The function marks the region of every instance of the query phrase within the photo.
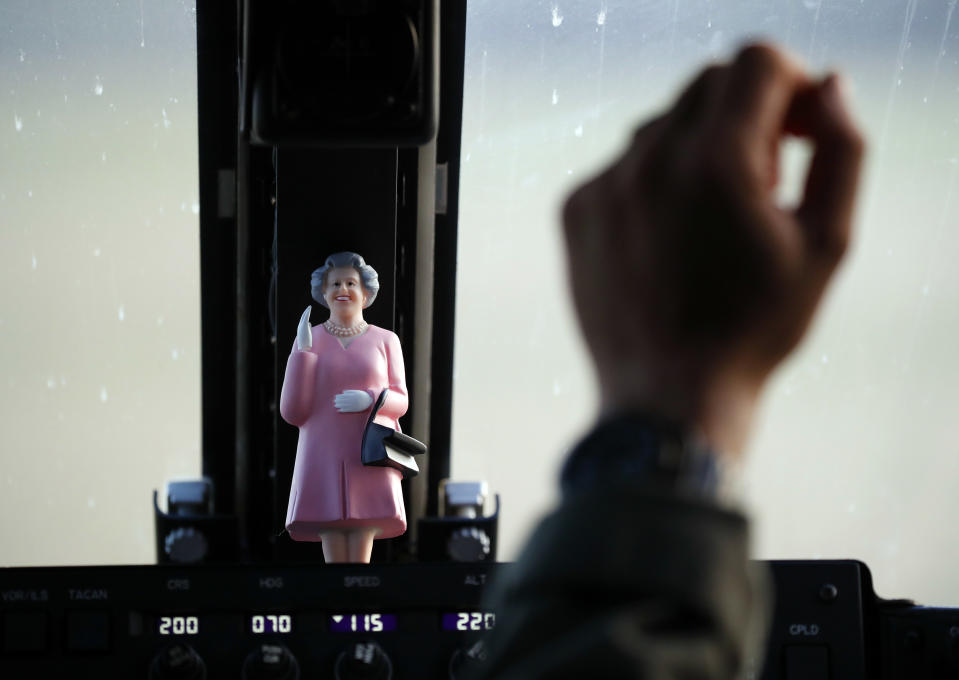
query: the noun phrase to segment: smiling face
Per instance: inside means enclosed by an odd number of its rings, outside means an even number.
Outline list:
[[[366,304],[367,296],[358,272],[352,267],[338,267],[330,270],[327,274],[323,296],[331,312],[338,316],[348,318],[361,313]]]

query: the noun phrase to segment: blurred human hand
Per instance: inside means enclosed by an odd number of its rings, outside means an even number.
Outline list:
[[[597,370],[603,412],[640,410],[699,429],[716,449],[734,454],[744,447],[759,391],[774,368],[800,341],[840,260],[848,247],[864,142],[847,109],[836,74],[815,81],[792,59],[769,45],[749,45],[730,64],[708,67],[688,86],[670,110],[639,128],[626,152],[606,170],[574,192],[565,205],[563,217],[574,306]],[[784,209],[775,200],[780,141],[788,134],[806,138],[815,146],[802,200],[795,209]]]

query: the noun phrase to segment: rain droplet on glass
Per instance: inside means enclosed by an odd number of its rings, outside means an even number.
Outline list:
[[[552,23],[553,27],[558,27],[562,24],[564,20],[564,16],[560,13],[558,5],[554,4],[551,9],[552,17]]]
[[[93,90],[95,95],[100,96],[103,94],[103,85],[100,81],[97,75],[95,84]]]
[[[582,124],[579,124],[574,130],[574,135],[577,137],[582,137],[583,135],[583,128]]]
[[[125,319],[125,308],[122,304],[118,308],[118,320],[120,321],[124,321]]]
[[[101,387],[100,393],[99,395],[100,401],[105,403],[108,399],[108,395],[106,387]]]
[[[19,132],[21,131],[23,126],[21,118],[15,114],[14,115],[14,121],[15,129],[18,133]]]

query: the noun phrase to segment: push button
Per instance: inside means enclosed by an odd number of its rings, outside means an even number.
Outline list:
[[[73,611],[67,613],[66,622],[66,650],[72,652],[105,652],[110,650],[111,626],[110,613],[103,611]]]
[[[6,612],[3,618],[3,652],[41,652],[46,649],[48,637],[47,632],[47,612]]]
[[[823,645],[790,645],[785,647],[785,680],[829,680],[829,667],[828,648]]]

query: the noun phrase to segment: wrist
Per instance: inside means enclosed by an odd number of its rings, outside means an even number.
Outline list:
[[[659,375],[651,375],[649,370],[632,370],[628,365],[620,364],[615,371],[600,376],[601,422],[622,413],[642,413],[651,418],[674,424],[691,432],[697,432],[715,453],[731,459],[738,459],[744,450],[751,432],[762,382],[742,377],[706,378],[701,374],[684,374],[680,371],[664,371]]]
[[[602,419],[576,446],[565,461],[560,478],[562,492],[566,498],[624,485],[653,493],[675,494],[684,498],[718,504],[725,507],[737,507],[739,502],[737,466],[711,448],[699,433],[683,426],[642,412],[624,412]]]

